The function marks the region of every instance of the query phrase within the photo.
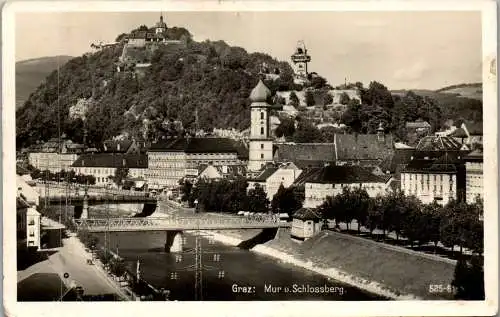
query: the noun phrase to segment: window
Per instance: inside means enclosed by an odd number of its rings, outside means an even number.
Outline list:
[[[261,127],[261,135],[264,135],[264,127]]]
[[[264,149],[264,144],[261,144],[261,149]]]
[[[35,225],[35,222],[33,218],[30,218],[29,225]]]
[[[262,159],[264,158],[264,154],[262,152],[260,156],[261,156],[261,160]]]
[[[264,112],[259,113],[262,115],[260,116],[262,121],[263,119],[264,121]]]

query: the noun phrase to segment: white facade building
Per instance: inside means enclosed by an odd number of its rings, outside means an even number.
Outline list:
[[[249,185],[248,188],[254,188],[255,184],[259,184],[263,188],[267,195],[267,198],[271,201],[281,185],[282,185],[286,188],[290,187],[300,175],[303,172],[295,164],[291,163],[285,163],[278,167],[269,167],[265,169],[262,173],[255,178],[248,181]]]
[[[466,203],[474,203],[477,197],[482,199],[484,195],[483,181],[483,154],[481,150],[477,150],[472,152],[464,158],[465,163],[466,175]]]
[[[436,201],[438,204],[445,205],[452,199],[457,200],[457,167],[443,158],[437,160],[429,159],[417,159],[413,160],[405,167],[401,173],[401,190],[407,195],[414,195],[424,203],[428,204]]]
[[[390,186],[392,180],[392,176],[382,175],[376,175],[368,168],[357,166],[328,166],[321,168],[314,168],[304,173],[296,180],[295,185],[305,185],[305,196],[304,207],[309,208],[315,208],[321,205],[325,200],[327,196],[335,196],[343,192],[343,188],[361,188],[365,189],[370,197],[375,197],[378,195],[384,195],[392,190]]]

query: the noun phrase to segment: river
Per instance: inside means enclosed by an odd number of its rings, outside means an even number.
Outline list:
[[[354,300],[375,300],[383,298],[334,281],[312,272],[285,263],[281,263],[275,259],[213,241],[206,237],[200,237],[201,253],[201,283],[202,293],[196,296],[195,261],[194,249],[196,242],[195,234],[185,234],[185,240],[184,251],[179,253],[167,253],[163,250],[166,234],[162,232],[137,232],[133,233],[110,233],[107,239],[110,248],[124,258],[129,269],[136,271],[137,260],[140,260],[140,269],[142,278],[157,288],[164,288],[170,290],[170,296],[171,300],[189,301],[200,297],[204,300]],[[99,234],[99,243],[104,244],[104,234]]]

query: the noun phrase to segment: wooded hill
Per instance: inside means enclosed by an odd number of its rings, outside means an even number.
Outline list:
[[[249,53],[239,47],[232,47],[221,41],[196,42],[185,35],[190,33],[180,27],[170,35],[174,39],[184,38],[186,45],[158,45],[149,56],[151,64],[143,76],[137,76],[132,72],[117,72],[116,64],[123,52],[125,42],[71,59],[57,71],[51,73],[16,112],[16,146],[20,148],[64,134],[76,142],[83,142],[84,122],[81,117],[70,116],[70,108],[75,106],[82,98],[86,99],[85,117],[88,132],[87,146],[98,146],[104,140],[126,133],[140,140],[152,141],[172,132],[172,121],[180,121],[184,129],[203,129],[210,132],[214,128],[228,128],[245,129],[250,125],[249,95],[252,88],[256,85],[264,64],[271,75],[265,82],[274,95],[276,91],[300,90],[305,88],[293,83],[293,71],[288,62],[279,61],[264,53]],[[421,118],[430,122],[435,130],[441,128],[447,119],[464,119],[470,121],[482,121],[482,102],[449,94],[441,100],[408,92],[398,96],[393,94],[382,84],[373,81],[366,89],[361,83],[356,83],[361,95],[361,105],[354,100],[347,104],[347,110],[340,118],[351,130],[373,134],[381,121],[387,132],[394,132],[404,142],[404,122]],[[328,137],[323,137],[315,127],[304,120],[293,133],[298,135],[301,142],[328,141]],[[329,85],[323,80],[315,80],[310,89],[321,89]],[[280,102],[278,98],[270,98],[269,103]]]

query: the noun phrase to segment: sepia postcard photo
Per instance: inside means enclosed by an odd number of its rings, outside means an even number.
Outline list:
[[[428,2],[223,2],[97,2],[8,2],[2,10],[2,115],[4,302],[6,316],[69,314],[76,316],[120,314],[125,316],[174,314],[227,316],[420,315],[493,315],[498,309],[498,241],[496,3],[492,1]]]

